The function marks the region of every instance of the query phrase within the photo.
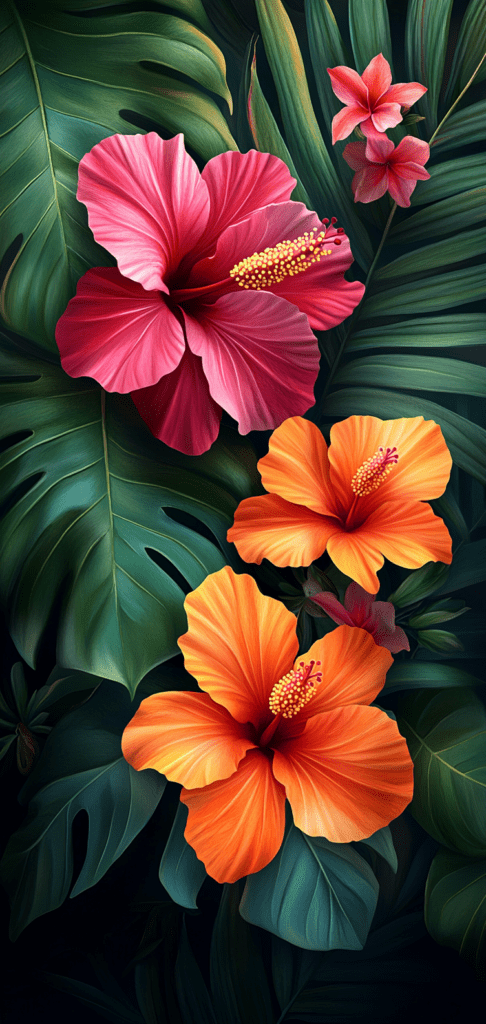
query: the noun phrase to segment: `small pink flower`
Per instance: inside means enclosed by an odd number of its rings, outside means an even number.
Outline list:
[[[56,337],[64,370],[72,376],[91,376],[110,392],[129,393],[152,433],[168,445],[192,456],[208,450],[218,433],[223,408],[238,422],[241,434],[275,427],[288,417],[304,413],[314,402],[313,389],[319,366],[319,348],[312,329],[325,330],[342,322],[362,299],[364,285],[343,279],[353,260],[348,239],[343,230],[321,220],[301,203],[289,201],[296,182],[283,162],[270,154],[226,152],[209,160],[202,173],[185,150],[182,134],[165,142],[156,133],[130,136],[114,135],[97,144],[80,162],[77,198],[88,207],[89,224],[97,242],[115,256],[118,268],[94,268],[84,275],[57,326]]]
[[[332,144],[347,137],[359,123],[364,136],[370,137],[394,127],[402,121],[401,108],[407,109],[413,104],[427,91],[426,87],[416,82],[391,84],[391,71],[389,63],[380,52],[368,65],[361,76],[353,69],[343,66],[327,69],[331,79],[332,88],[335,94],[346,106],[332,120]]]
[[[335,622],[339,625],[357,626],[369,632],[377,645],[384,647],[393,653],[406,649],[410,650],[408,639],[403,629],[395,625],[395,608],[391,602],[374,601],[374,595],[370,594],[353,581],[347,588],[343,606],[333,594],[325,592],[311,593],[316,588],[312,582],[309,588],[308,599],[314,602]],[[307,593],[306,583],[303,590]]]
[[[356,171],[351,184],[354,194],[354,201],[368,203],[382,197],[387,190],[397,205],[404,207],[410,206],[410,197],[416,186],[417,180],[425,180],[431,177],[423,166],[429,158],[430,152],[428,143],[407,135],[396,148],[386,136],[368,138],[367,143],[361,142],[349,143],[345,148],[342,155],[351,168]]]

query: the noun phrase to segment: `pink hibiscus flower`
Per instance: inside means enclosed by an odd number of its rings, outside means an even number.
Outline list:
[[[129,393],[153,434],[172,447],[191,455],[207,451],[218,434],[222,408],[238,421],[241,434],[275,427],[288,417],[305,412],[314,402],[313,389],[319,366],[318,345],[311,328],[324,330],[342,322],[360,302],[365,286],[343,280],[352,260],[349,241],[343,231],[289,199],[296,182],[281,159],[255,151],[222,153],[209,161],[201,174],[185,148],[182,134],[166,142],[153,133],[130,136],[115,135],[100,142],[80,161],[77,197],[88,207],[89,224],[97,241],[116,257],[118,267],[90,269],[79,281],[77,293],[58,322],[56,334],[63,367],[70,376],[92,376],[108,391]]]
[[[326,592],[315,592],[315,582],[311,579],[310,583],[304,583],[304,591],[310,600],[319,606],[336,624],[360,627],[370,633],[377,645],[384,647],[393,653],[406,649],[410,650],[409,642],[403,629],[395,625],[395,608],[391,602],[374,601],[374,595],[370,594],[355,582],[351,583],[345,591],[344,607],[334,594]]]
[[[379,198],[388,190],[396,204],[403,207],[410,207],[410,197],[416,186],[418,180],[425,180],[431,177],[423,166],[430,157],[430,149],[428,143],[407,135],[396,148],[386,136],[375,138],[368,138],[367,143],[363,142],[349,143],[345,148],[342,155],[351,168],[356,171],[351,184],[354,194],[354,201],[368,203]]]
[[[345,139],[359,123],[364,136],[370,137],[394,127],[402,121],[401,107],[406,110],[426,92],[427,88],[417,82],[391,84],[392,77],[389,63],[381,53],[372,59],[361,76],[353,69],[343,66],[327,69],[331,79],[332,88],[335,94],[346,106],[334,116],[332,123],[332,143]]]

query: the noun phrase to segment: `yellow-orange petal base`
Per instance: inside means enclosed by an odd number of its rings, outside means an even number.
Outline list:
[[[213,879],[227,883],[262,869],[278,853],[284,833],[285,800],[289,799],[296,825],[308,833],[340,843],[365,838],[397,816],[412,799],[413,767],[405,742],[395,723],[380,709],[368,706],[382,688],[392,660],[390,652],[377,645],[366,630],[343,625],[316,642],[308,653],[297,657],[296,618],[279,602],[260,593],[254,580],[227,567],[208,577],[186,600],[188,630],[180,640],[187,669],[195,676],[205,693],[159,693],[145,699],[124,732],[122,746],[125,757],[136,769],[155,768],[184,786],[180,797],[189,810],[185,836]]]
[[[237,508],[233,525],[227,534],[244,560],[260,563],[264,557],[278,566],[308,565],[326,550],[338,568],[371,594],[379,590],[377,572],[383,565],[384,557],[405,568],[417,568],[429,561],[452,562],[452,541],[446,526],[426,502],[444,493],[450,474],[452,461],[439,426],[420,417],[383,421],[372,416],[352,416],[331,428],[331,441],[329,449],[317,426],[301,417],[290,418],[274,431],[269,442],[269,452],[257,463],[268,495],[244,499]]]

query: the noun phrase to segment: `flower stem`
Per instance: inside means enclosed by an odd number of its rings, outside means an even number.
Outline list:
[[[324,390],[320,399],[320,408],[326,397],[340,362],[356,319],[359,315],[363,303],[378,260],[389,231],[397,206],[395,202],[391,209],[376,253],[368,272],[365,282],[365,290],[363,297],[350,318],[347,331],[331,366]],[[452,105],[429,140],[430,147],[441,128],[472,83],[486,57],[485,53],[466,85]]]

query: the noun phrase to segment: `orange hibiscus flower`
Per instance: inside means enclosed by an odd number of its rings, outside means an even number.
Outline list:
[[[286,797],[291,804],[295,825],[307,834],[342,843],[364,839],[399,815],[413,796],[413,767],[406,744],[395,723],[380,708],[368,706],[381,690],[393,657],[364,630],[343,625],[314,644],[306,655],[297,658],[296,617],[279,602],[260,593],[254,579],[225,568],[211,575],[185,599],[189,630],[179,640],[188,671],[195,676],[203,693],[165,692],[146,698],[123,733],[122,747],[125,758],[136,769],[154,768],[182,786],[181,799],[189,808],[185,836],[210,875],[219,882],[230,882],[264,868],[277,854],[284,836]]]
[[[227,535],[247,562],[261,563],[263,557],[280,567],[308,565],[327,550],[336,567],[370,593],[376,593],[380,587],[376,572],[383,566],[384,557],[405,568],[414,569],[431,560],[451,563],[451,538],[444,523],[425,502],[442,495],[449,479],[452,461],[439,426],[421,416],[384,421],[371,416],[352,416],[331,427],[329,449],[318,427],[301,417],[289,418],[271,435],[268,454],[258,462],[263,485],[270,494],[244,499],[237,508],[234,523]]]

